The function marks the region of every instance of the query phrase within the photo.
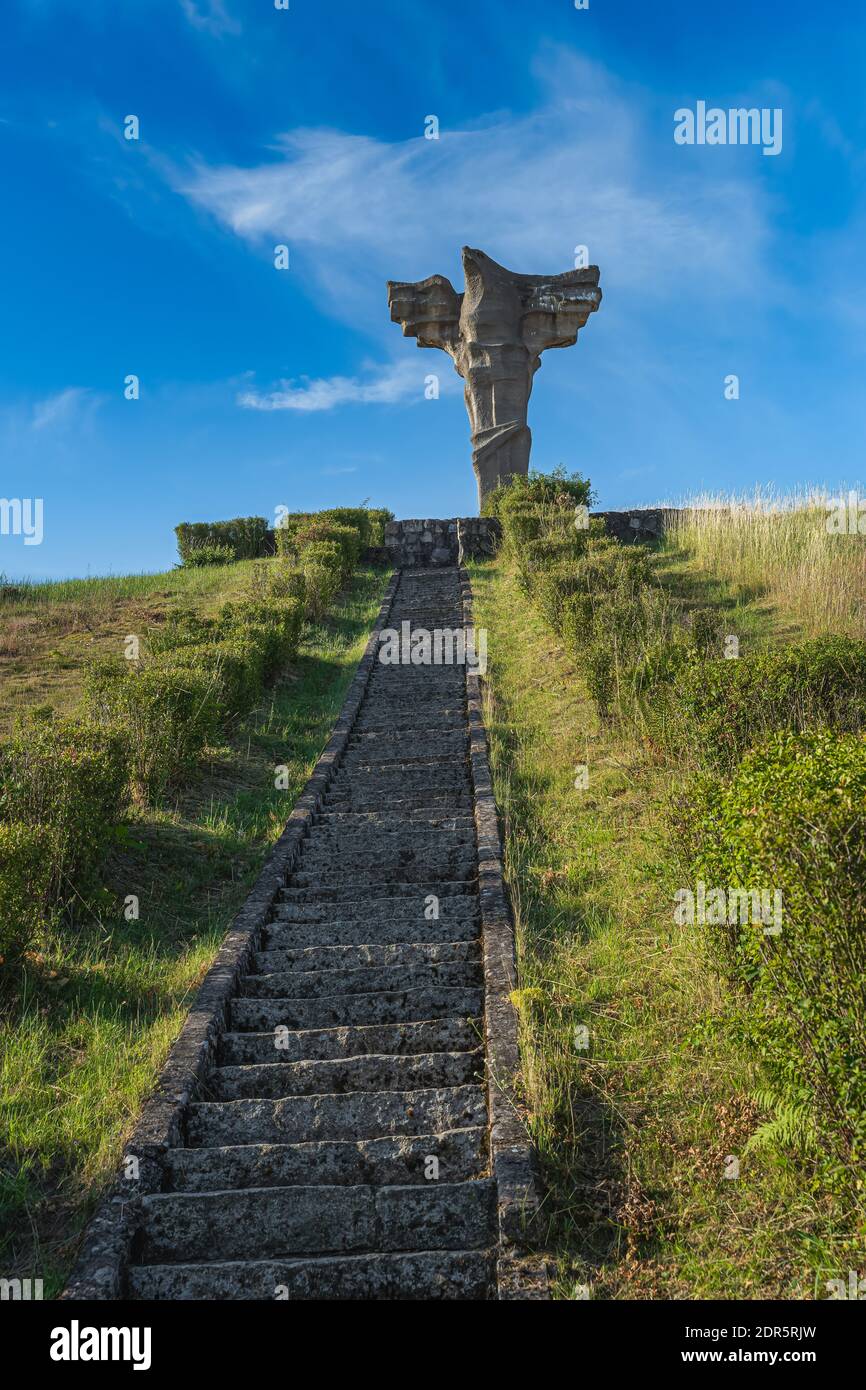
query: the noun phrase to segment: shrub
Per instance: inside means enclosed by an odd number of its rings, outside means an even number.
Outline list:
[[[302,570],[294,568],[283,562],[276,564],[270,577],[269,592],[274,598],[294,598],[298,600],[303,608],[306,596],[306,580]]]
[[[782,733],[746,756],[727,787],[702,778],[698,818],[701,844],[694,872],[709,885],[748,890],[779,890],[784,912],[780,935],[767,935],[761,926],[721,924],[706,929],[721,968],[750,994],[749,1028],[766,1064],[781,1111],[807,1113],[829,1143],[843,1148],[849,1161],[861,1159],[866,1143],[866,851],[866,735],[825,731],[798,734]]]
[[[123,744],[86,721],[30,715],[20,721],[12,735],[0,747],[0,954],[10,960],[20,954],[51,912],[68,909],[92,888],[110,836],[124,811],[126,779]]]
[[[363,507],[352,508],[344,507],[324,510],[317,516],[323,523],[336,526],[352,528],[358,531],[360,540],[359,548],[364,550],[370,543],[371,521],[371,513]]]
[[[353,527],[341,526],[316,522],[298,533],[296,537],[296,546],[303,569],[305,552],[312,546],[333,545],[337,547],[339,558],[339,571],[343,583],[350,577],[358,562],[361,548],[359,532]]]
[[[255,558],[263,554],[268,528],[267,519],[260,517],[246,517],[223,522],[203,523],[182,523],[175,528],[180,559],[182,564],[190,563],[189,557],[200,547],[229,547],[234,560]]]
[[[340,587],[339,553],[333,554],[329,545],[310,546],[302,559],[306,584],[306,611],[313,619],[320,620],[330,606]]]
[[[163,669],[176,673],[183,671],[193,673],[197,678],[203,676],[212,683],[216,711],[214,728],[224,726],[229,720],[251,708],[259,698],[264,680],[267,655],[266,643],[257,640],[245,629],[228,632],[218,640],[181,648],[171,655],[170,664]]]
[[[296,535],[315,521],[317,514],[311,513],[284,514],[275,530],[276,549],[278,557],[285,557],[294,558],[296,554]]]
[[[126,745],[130,788],[137,798],[155,798],[195,761],[220,726],[223,691],[218,673],[191,658],[188,666],[172,664],[176,654],[168,653],[161,659],[137,669],[121,658],[95,662],[85,676],[85,705],[94,719],[121,735]],[[198,649],[192,646],[183,650],[192,654]]]
[[[52,909],[51,880],[58,851],[57,832],[49,826],[27,824],[15,820],[6,822],[0,821],[0,965],[9,969],[25,951]]]
[[[149,629],[146,640],[148,652],[155,655],[212,640],[217,634],[217,620],[201,617],[192,610],[175,610],[167,616],[164,625]]]
[[[749,748],[775,730],[787,729],[793,732],[823,726],[854,732],[866,723],[866,643],[849,637],[822,637],[734,659],[693,660],[672,688],[682,728],[689,730],[699,763],[730,771]]]
[[[258,645],[263,657],[265,679],[296,656],[303,619],[304,608],[301,600],[295,597],[275,598],[250,600],[234,604],[226,604],[221,612],[220,625],[225,634],[236,634],[251,639]]]
[[[370,525],[369,537],[366,545],[372,548],[380,548],[384,546],[384,534],[386,525],[394,519],[394,512],[383,508],[375,509],[368,510]]]
[[[122,742],[85,719],[64,719],[32,715],[19,721],[14,732],[0,748],[0,822],[18,822],[49,827],[57,834],[49,891],[58,902],[74,892],[74,884],[88,877],[99,860],[109,834],[124,812],[125,773]]]
[[[482,510],[482,514],[499,516],[505,525],[505,515],[510,508],[518,508],[522,505],[550,505],[567,507],[572,514],[577,505],[589,506],[594,499],[589,480],[584,479],[579,473],[569,474],[561,467],[547,475],[531,471],[528,476],[516,475],[487,494]]]
[[[214,544],[197,544],[190,546],[183,561],[184,567],[191,568],[202,567],[232,563],[236,558],[232,547],[228,545]]]

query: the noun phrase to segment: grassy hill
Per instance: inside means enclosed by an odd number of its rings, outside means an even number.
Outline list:
[[[610,1299],[826,1298],[825,1283],[862,1264],[866,1215],[858,1142],[835,1151],[851,1116],[812,1121],[822,1085],[811,1080],[798,1100],[778,1082],[785,1067],[803,1084],[789,1039],[785,972],[775,997],[747,988],[721,965],[711,930],[677,924],[671,910],[678,890],[693,881],[692,845],[708,794],[737,786],[741,761],[707,775],[706,758],[717,751],[695,719],[673,719],[679,688],[734,674],[714,654],[729,633],[737,635],[742,671],[768,653],[767,681],[775,654],[798,652],[804,640],[833,633],[862,640],[866,597],[866,537],[828,535],[822,510],[775,515],[717,510],[684,518],[649,559],[649,574],[630,588],[617,553],[581,558],[567,497],[535,511],[527,498],[506,521],[506,545],[496,561],[473,566],[477,622],[488,629],[487,716],[498,802],[504,818],[508,876],[517,917],[520,957],[519,1003],[529,1106],[547,1183],[547,1244],[558,1260],[558,1296]],[[837,886],[862,876],[863,813],[850,819],[849,861],[837,843],[836,865],[824,870],[828,920]],[[820,1028],[845,1050],[850,1077],[863,1067],[862,1037],[832,1013],[799,1029],[800,1053]],[[759,745],[799,717],[792,707],[755,698],[745,742]],[[866,1014],[864,952],[854,948],[844,996]],[[784,928],[794,961],[810,940],[799,921]],[[579,574],[592,573],[595,592],[583,609]],[[620,586],[604,598],[602,559]],[[697,631],[712,633],[709,653],[694,646]],[[609,689],[599,684],[599,668],[617,675]],[[809,832],[785,851],[793,864]]]
[[[5,1273],[44,1278],[47,1298],[62,1288],[83,1222],[117,1163],[125,1136],[181,1025],[187,1005],[283,825],[331,729],[375,618],[385,581],[382,571],[361,564],[325,617],[305,624],[296,654],[253,708],[232,722],[218,743],[206,748],[195,772],[154,803],[133,804],[114,836],[103,870],[101,888],[35,938],[0,1001],[0,1254]],[[79,709],[85,670],[96,655],[116,654],[128,636],[161,627],[175,609],[207,619],[248,590],[255,561],[222,566],[6,589],[0,602],[2,620],[0,724],[9,730],[21,711],[48,703],[63,714]],[[288,768],[287,788],[274,790],[274,769]],[[139,917],[127,921],[123,904],[137,898]]]

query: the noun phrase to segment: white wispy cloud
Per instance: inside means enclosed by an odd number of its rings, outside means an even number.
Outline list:
[[[376,367],[368,367],[364,377],[336,376],[316,379],[282,380],[272,389],[262,392],[250,387],[238,392],[237,401],[241,407],[262,411],[290,411],[311,412],[328,411],[345,404],[390,404],[425,399],[425,386],[429,376],[439,364],[431,360],[421,361],[415,354],[398,362]],[[453,368],[444,357],[437,372],[440,394],[460,388],[456,376],[452,384]]]
[[[241,24],[230,15],[224,0],[180,0],[181,7],[186,18],[193,27],[217,37],[221,37],[227,34],[240,34]]]
[[[631,297],[663,302],[697,289],[733,315],[732,295],[760,282],[767,295],[767,214],[759,173],[747,164],[751,150],[733,150],[734,159],[706,159],[673,144],[673,114],[650,107],[645,93],[629,90],[596,65],[568,50],[549,48],[538,60],[545,95],[535,112],[499,115],[454,132],[443,125],[439,142],[416,137],[394,142],[328,129],[297,129],[278,137],[267,158],[251,167],[198,163],[171,175],[176,189],[258,250],[286,241],[298,256],[296,263],[330,311],[345,319],[382,314],[385,279],[417,279],[438,271],[459,281],[459,246],[480,245],[496,259],[527,273],[561,271],[573,264],[575,245],[587,245],[608,289],[628,289]]]
[[[33,407],[31,424],[35,431],[68,425],[80,419],[84,409],[95,404],[94,398],[88,388],[69,387],[36,403]]]

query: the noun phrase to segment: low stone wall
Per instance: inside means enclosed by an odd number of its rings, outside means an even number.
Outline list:
[[[676,514],[676,509],[647,508],[628,511],[614,511],[594,512],[590,514],[593,519],[603,519],[609,534],[624,543],[653,541],[660,538],[664,533],[667,519]]]
[[[501,524],[495,517],[475,517],[444,519],[413,519],[389,522],[385,528],[383,549],[376,554],[376,559],[383,558],[396,569],[423,566],[453,566],[467,559],[482,558],[495,552],[501,538]],[[591,512],[591,518],[604,520],[608,533],[624,543],[655,541],[663,535],[668,518],[676,514],[676,509],[644,508],[627,511]]]
[[[477,517],[446,519],[414,519],[390,522],[385,526],[384,547],[394,568],[409,568],[419,566],[453,566],[468,558],[477,558],[494,553],[501,534],[501,528],[497,518]]]

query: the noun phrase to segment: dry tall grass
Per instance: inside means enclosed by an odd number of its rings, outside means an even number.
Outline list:
[[[795,615],[808,635],[839,633],[866,639],[866,491],[861,489],[835,496],[821,489],[787,495],[759,491],[750,496],[701,495],[673,504],[682,509],[667,520],[666,547],[685,552],[706,572],[760,594]]]

